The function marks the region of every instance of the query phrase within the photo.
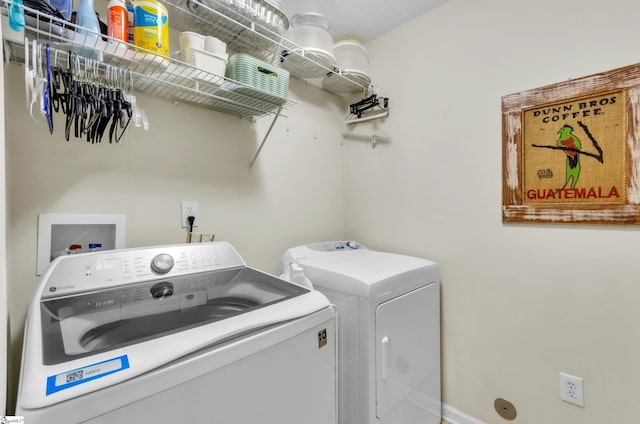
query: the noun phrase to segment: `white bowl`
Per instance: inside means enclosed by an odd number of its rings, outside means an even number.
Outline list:
[[[289,30],[287,38],[292,42],[301,48],[322,51],[331,56],[334,57],[333,39],[329,32],[319,27],[307,26],[300,26]]]
[[[368,66],[369,64],[368,53],[365,47],[358,40],[344,40],[335,43],[333,47],[336,59],[336,64],[341,70],[368,75]]]
[[[333,39],[329,32],[330,22],[325,16],[318,13],[303,13],[294,15],[291,19],[291,24],[293,28],[288,31],[288,39],[298,46],[307,49],[315,51],[320,51],[327,55],[334,57]]]
[[[304,78],[315,78],[322,77],[332,70],[336,63],[333,46],[333,40],[328,30],[330,26],[329,20],[321,14],[313,13],[295,14],[291,19],[292,28],[287,32],[287,39],[293,43],[296,47],[281,51],[281,59],[282,67],[289,70],[295,75]],[[311,64],[307,59],[312,60]]]

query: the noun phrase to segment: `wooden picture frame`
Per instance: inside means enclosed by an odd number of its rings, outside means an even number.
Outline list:
[[[502,222],[518,222],[640,225],[640,109],[640,65],[633,65],[606,72],[509,95],[502,97],[503,178],[502,209]]]

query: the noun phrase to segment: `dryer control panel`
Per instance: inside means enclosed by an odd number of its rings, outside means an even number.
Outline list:
[[[336,254],[350,252],[364,252],[369,250],[367,248],[355,241],[331,241],[316,243],[289,248],[283,255],[280,261],[280,273],[287,274],[290,270],[291,263],[300,264],[311,257],[332,257]]]
[[[307,245],[308,248],[315,251],[328,252],[342,251],[347,250],[345,251],[360,249],[366,249],[365,247],[359,244],[355,241],[335,241],[333,242],[329,242],[313,244]]]

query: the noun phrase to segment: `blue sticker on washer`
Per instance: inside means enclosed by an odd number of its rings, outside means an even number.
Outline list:
[[[90,365],[47,377],[47,382],[46,395],[48,395],[109,375],[129,368],[129,363],[127,354],[119,357]]]

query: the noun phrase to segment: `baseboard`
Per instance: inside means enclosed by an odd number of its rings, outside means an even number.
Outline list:
[[[488,424],[461,411],[449,405],[442,403],[442,419],[449,424]]]

